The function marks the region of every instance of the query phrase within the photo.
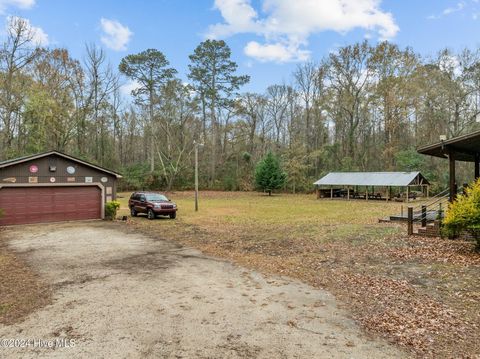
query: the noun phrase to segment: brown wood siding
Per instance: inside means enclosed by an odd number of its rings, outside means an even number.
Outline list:
[[[51,183],[50,178],[55,178],[54,184],[71,183],[86,183],[85,177],[92,177],[92,183],[101,183],[105,188],[112,187],[112,199],[116,199],[116,177],[113,175],[75,161],[54,154],[42,158],[31,160],[0,169],[0,184],[12,183],[11,178],[15,179],[15,183],[21,184],[24,183],[29,183],[29,177],[36,177],[38,184],[47,183]],[[73,176],[67,173],[67,166],[73,166],[76,170]],[[30,173],[29,169],[31,165],[35,165],[39,168],[37,173]],[[49,169],[50,165],[56,166],[56,171],[51,173]],[[103,177],[107,177],[107,182],[100,182]],[[103,200],[107,201],[107,194]],[[73,182],[67,179],[74,178]],[[36,182],[30,185],[35,186]]]
[[[0,189],[0,207],[4,212],[3,216],[0,220],[0,225],[22,224],[78,220],[95,219],[101,218],[101,190],[96,186],[69,187],[55,186],[53,187],[5,187]]]

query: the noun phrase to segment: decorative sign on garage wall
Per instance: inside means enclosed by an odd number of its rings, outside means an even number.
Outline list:
[[[3,182],[16,183],[16,177],[7,177],[9,178],[5,178],[2,180]]]
[[[108,178],[104,176],[104,177],[101,178],[101,182],[104,183],[108,182]]]
[[[85,177],[85,183],[93,183],[93,177]]]
[[[56,178],[54,177],[50,177],[50,181],[51,183],[55,183],[56,182]]]
[[[67,182],[75,182],[76,180],[76,178],[74,177],[67,177]]]
[[[29,177],[28,180],[29,183],[38,183],[38,177]]]
[[[73,166],[68,166],[67,169],[66,168],[68,174],[73,175],[76,171],[75,167]]]
[[[38,171],[38,166],[36,165],[30,165],[29,168],[29,172],[32,173],[37,173]]]

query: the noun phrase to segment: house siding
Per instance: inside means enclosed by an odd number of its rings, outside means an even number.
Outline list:
[[[38,184],[49,184],[53,186],[58,185],[67,184],[72,187],[75,183],[84,185],[90,183],[85,180],[90,176],[92,185],[97,184],[101,184],[105,189],[104,202],[116,199],[117,179],[114,175],[89,166],[74,160],[63,157],[55,154],[52,154],[47,156],[11,165],[0,169],[0,186],[5,185],[13,186],[16,184],[30,184],[34,186]],[[68,174],[66,168],[72,165],[75,169],[75,174]],[[29,167],[33,165],[37,166],[39,170],[35,173],[31,173]],[[56,171],[52,172],[49,169],[51,165],[56,166]],[[100,180],[105,177],[107,180],[105,183]],[[54,182],[50,181],[53,177]]]

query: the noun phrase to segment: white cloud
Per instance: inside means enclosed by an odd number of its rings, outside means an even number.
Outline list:
[[[427,19],[432,20],[437,20],[445,16],[448,16],[454,13],[460,12],[466,8],[467,4],[465,1],[458,1],[455,6],[448,7],[443,10],[440,14],[432,14],[427,17]],[[473,3],[477,3],[478,1],[473,0]]]
[[[257,13],[250,4],[248,0],[215,0],[214,8],[220,11],[225,23],[210,26],[209,31],[211,37],[225,37],[241,32],[252,32],[252,30],[256,30],[260,31],[261,29],[257,22]]]
[[[244,51],[247,56],[254,58],[261,62],[271,62],[305,61],[309,59],[310,52],[306,50],[301,50],[298,46],[286,44],[278,43],[274,43],[260,44],[255,41],[251,41],[245,46]]]
[[[441,56],[439,63],[439,66],[442,71],[451,72],[456,76],[460,76],[462,72],[461,64],[460,61],[457,56],[448,54]]]
[[[101,38],[102,43],[106,45],[109,48],[116,51],[122,51],[127,49],[127,45],[131,38],[133,34],[128,27],[115,20],[101,18],[101,27],[104,34]]]
[[[33,37],[32,41],[37,45],[42,46],[48,46],[50,42],[49,39],[48,35],[43,29],[39,27],[31,26],[32,34],[33,32]]]
[[[462,0],[460,3],[459,1],[455,7],[450,7],[443,10],[443,15],[448,15],[455,12],[458,12],[464,9],[465,5],[465,4]]]
[[[4,14],[7,8],[10,7],[16,7],[22,9],[28,9],[32,8],[35,4],[35,0],[0,0],[0,14]]]
[[[29,32],[33,43],[38,46],[49,46],[49,38],[47,33],[40,27],[33,26],[28,19],[16,16],[8,16],[6,24],[7,31],[12,30],[20,24],[25,27],[27,32]]]
[[[302,61],[308,58],[309,53],[305,48],[308,44],[308,39],[311,34],[326,31],[332,31],[344,33],[356,28],[367,29],[369,33],[376,32],[381,39],[389,39],[394,37],[399,29],[391,13],[385,12],[380,9],[380,0],[266,0],[262,0],[262,13],[265,14],[262,18],[253,7],[250,0],[215,0],[214,8],[219,10],[224,20],[223,23],[211,25],[208,30],[207,37],[212,38],[222,38],[240,33],[253,33],[263,37],[265,41],[264,45],[254,41],[247,44],[244,50],[248,55],[263,61]]]
[[[120,92],[125,96],[130,96],[132,92],[133,91],[137,89],[141,86],[139,82],[135,80],[131,80],[121,86],[120,88]]]

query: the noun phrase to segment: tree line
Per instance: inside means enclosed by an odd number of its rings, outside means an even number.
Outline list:
[[[366,41],[341,47],[318,60],[299,64],[287,83],[273,84],[262,93],[242,93],[242,87],[250,81],[249,76],[239,74],[229,47],[224,41],[208,40],[201,42],[189,57],[188,84],[179,79],[177,71],[160,50],[150,49],[124,57],[117,68],[109,65],[104,50],[94,45],[87,45],[83,61],[72,58],[66,49],[35,47],[32,32],[25,20],[12,18],[0,54],[0,152],[2,160],[53,149],[68,153],[124,173],[123,189],[150,188],[164,190],[191,188],[193,184],[193,152],[195,144],[199,145],[201,188],[230,190],[251,190],[255,187],[254,167],[269,151],[279,156],[287,176],[285,190],[294,192],[311,190],[314,181],[329,171],[366,171],[421,170],[439,189],[446,186],[447,162],[418,155],[415,150],[417,146],[438,142],[440,134],[453,137],[479,128],[480,78],[480,50],[466,49],[458,53],[445,49],[430,57],[425,57],[411,49],[384,42],[373,45]],[[120,94],[125,78],[135,84],[130,101]],[[468,178],[470,168],[465,164],[459,175]]]

